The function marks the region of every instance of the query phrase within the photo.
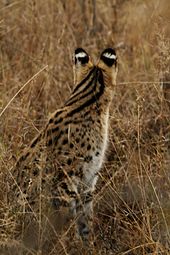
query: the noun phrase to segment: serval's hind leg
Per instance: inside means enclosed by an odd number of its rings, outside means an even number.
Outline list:
[[[92,194],[90,190],[89,192],[82,194],[77,202],[77,218],[78,216],[77,222],[78,232],[84,243],[89,243],[90,240],[92,236],[93,224],[93,209]]]

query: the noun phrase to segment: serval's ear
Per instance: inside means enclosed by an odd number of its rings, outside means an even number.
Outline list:
[[[77,64],[84,65],[88,63],[89,61],[89,56],[87,52],[82,48],[77,48],[75,51],[75,65]]]
[[[86,51],[82,48],[77,48],[74,53],[74,84],[77,84],[81,82],[85,77],[88,73],[91,68],[93,67],[93,63],[91,61],[90,57]]]
[[[112,48],[107,48],[101,53],[99,62],[97,66],[106,72],[104,72],[109,78],[109,75],[111,79],[113,84],[117,83],[116,82],[117,70],[117,58],[115,50]]]
[[[117,58],[115,50],[112,48],[108,48],[104,50],[101,54],[100,58],[106,66],[111,67],[114,65],[115,67],[117,64]]]

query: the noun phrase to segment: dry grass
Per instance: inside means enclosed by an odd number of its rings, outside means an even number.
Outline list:
[[[94,56],[105,47],[109,45],[117,46],[117,50],[119,58],[119,73],[111,112],[110,135],[110,144],[106,162],[103,168],[97,187],[95,202],[94,234],[94,241],[93,254],[120,254],[124,255],[165,254],[170,254],[170,178],[169,168],[170,158],[170,110],[164,99],[159,80],[164,74],[170,72],[170,25],[170,2],[166,0],[139,0],[91,1],[27,0],[12,0],[9,5],[4,5],[5,1],[0,1],[0,136],[0,195],[1,201],[0,215],[3,215],[0,224],[9,224],[7,235],[13,231],[10,219],[10,208],[6,208],[6,194],[8,187],[5,179],[19,154],[22,150],[39,131],[46,121],[49,113],[60,107],[70,93],[73,84],[72,65],[72,53],[75,47],[81,46]],[[50,254],[80,254],[84,254],[81,246],[75,245],[75,251],[71,253],[69,244],[60,247],[55,244]],[[23,254],[37,254],[39,253],[28,251]],[[95,10],[92,3],[96,2]],[[1,243],[5,242],[2,238]]]

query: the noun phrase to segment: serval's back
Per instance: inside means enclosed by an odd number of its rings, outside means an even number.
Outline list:
[[[17,163],[13,174],[14,178],[11,190],[11,204],[15,193],[17,207],[23,207],[26,212],[33,213],[36,218],[42,208],[51,206],[58,209],[62,206],[68,206],[73,215],[77,217],[78,232],[83,240],[88,240],[91,228],[93,207],[92,209],[92,196],[97,180],[99,171],[102,165],[103,160],[108,141],[108,132],[109,110],[117,74],[117,58],[114,49],[110,48],[104,50],[101,54],[100,59],[96,65],[93,64],[88,54],[81,48],[75,49],[74,65],[75,87],[69,98],[61,109],[56,111],[51,117],[43,130],[32,142],[29,147],[20,158]]]

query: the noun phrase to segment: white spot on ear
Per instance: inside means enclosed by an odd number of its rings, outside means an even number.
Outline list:
[[[79,52],[79,53],[75,55],[78,59],[79,57],[82,58],[87,56],[88,55],[84,52]]]
[[[116,59],[117,58],[116,55],[115,55],[107,52],[102,55],[104,56],[111,59]]]

